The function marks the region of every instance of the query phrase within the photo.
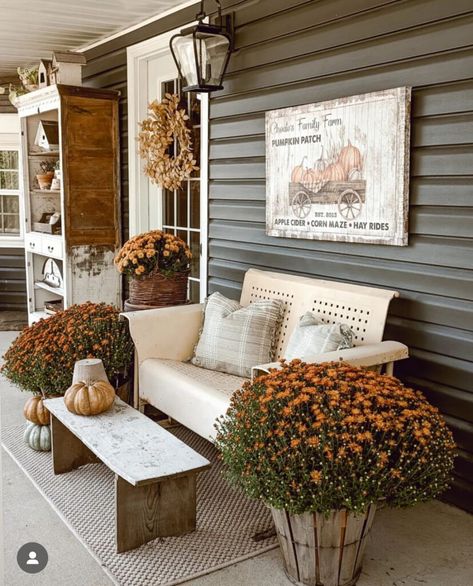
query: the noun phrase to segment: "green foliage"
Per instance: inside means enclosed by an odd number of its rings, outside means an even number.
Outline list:
[[[334,510],[365,511],[368,505],[383,500],[391,506],[407,506],[436,497],[447,488],[452,470],[455,447],[451,433],[436,408],[430,405],[420,392],[406,387],[396,378],[340,363],[305,364],[295,360],[244,385],[233,397],[228,413],[217,422],[217,446],[221,451],[228,479],[252,498],[259,499],[272,507],[299,514],[307,511],[325,513]]]

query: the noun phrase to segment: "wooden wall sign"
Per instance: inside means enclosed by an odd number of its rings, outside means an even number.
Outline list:
[[[392,89],[307,105],[266,112],[266,223],[268,236],[382,244],[405,246],[408,238],[407,225],[408,203],[410,118],[411,89],[406,87]]]

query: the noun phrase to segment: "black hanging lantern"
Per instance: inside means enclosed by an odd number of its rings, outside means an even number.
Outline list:
[[[228,63],[232,48],[232,34],[227,30],[232,28],[224,25],[221,10],[220,0],[216,0],[218,8],[219,25],[201,22],[207,17],[203,9],[203,0],[201,3],[200,12],[196,15],[197,25],[183,30],[170,39],[170,49],[177,66],[183,84],[182,92],[210,92],[223,89],[222,80]]]

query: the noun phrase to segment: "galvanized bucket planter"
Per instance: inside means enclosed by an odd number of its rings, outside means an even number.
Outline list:
[[[283,510],[271,509],[283,557],[286,574],[293,583],[308,586],[353,586],[357,581],[361,571],[364,551],[377,506],[372,504],[365,513],[357,515],[347,511],[333,511],[328,516],[318,513],[306,513],[292,516]]]

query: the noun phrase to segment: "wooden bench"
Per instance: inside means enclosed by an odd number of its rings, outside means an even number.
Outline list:
[[[135,548],[157,537],[176,536],[193,531],[196,526],[196,474],[210,466],[210,462],[159,425],[117,398],[111,409],[104,413],[93,417],[78,416],[68,411],[62,398],[47,399],[45,403],[51,415],[53,465],[55,474],[63,474],[88,463],[102,462],[115,473],[116,517],[116,548],[118,553]]]

